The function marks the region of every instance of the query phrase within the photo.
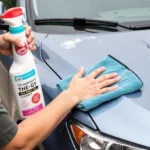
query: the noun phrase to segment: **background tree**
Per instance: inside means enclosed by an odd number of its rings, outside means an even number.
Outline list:
[[[16,5],[16,0],[0,0],[1,1],[3,2],[5,8],[7,9],[13,7],[17,6]]]

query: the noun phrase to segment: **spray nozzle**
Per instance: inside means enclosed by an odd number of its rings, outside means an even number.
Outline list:
[[[9,9],[3,13],[1,17],[2,19],[9,18],[13,18],[18,17],[22,15],[23,15],[24,11],[25,10],[21,7],[15,7],[10,9]]]
[[[11,8],[4,12],[1,17],[3,21],[7,23],[11,28],[14,28],[19,27],[23,25],[23,15],[25,11],[26,10],[22,7],[13,7],[15,8]]]

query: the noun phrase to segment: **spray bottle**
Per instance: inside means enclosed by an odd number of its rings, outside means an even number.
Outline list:
[[[16,7],[8,10],[1,16],[2,20],[8,24],[9,26],[9,32],[15,36],[19,38],[25,43],[25,47],[19,47],[13,44],[12,43],[13,57],[13,62],[11,67],[9,71],[10,78],[11,80],[12,86],[17,103],[20,117],[22,118],[26,118],[31,115],[42,109],[45,105],[43,95],[39,78],[35,63],[34,58],[31,52],[28,48],[28,45],[26,40],[25,29],[23,23],[23,17],[24,9],[21,7]]]

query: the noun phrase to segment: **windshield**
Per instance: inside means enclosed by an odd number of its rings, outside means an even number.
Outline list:
[[[92,19],[109,20],[122,22],[137,21],[145,21],[150,20],[150,0],[33,0],[33,4],[34,10],[35,13],[38,18],[72,18],[77,17],[81,18],[82,17],[90,19]]]

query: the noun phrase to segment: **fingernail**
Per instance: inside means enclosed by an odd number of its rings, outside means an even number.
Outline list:
[[[33,48],[36,49],[36,48],[35,44]]]
[[[101,67],[100,69],[105,70],[106,68],[105,67]]]
[[[32,51],[36,50],[36,48],[34,44],[31,49]]]
[[[115,89],[119,87],[119,85],[115,85],[114,87]]]
[[[26,34],[29,35],[29,31],[26,31]]]
[[[121,76],[119,76],[116,78],[120,80],[121,78]]]
[[[25,46],[25,43],[21,41],[19,44],[21,47]]]
[[[114,76],[117,76],[119,74],[117,73],[113,73]]]
[[[30,45],[29,48],[32,49],[33,47],[33,45]]]

